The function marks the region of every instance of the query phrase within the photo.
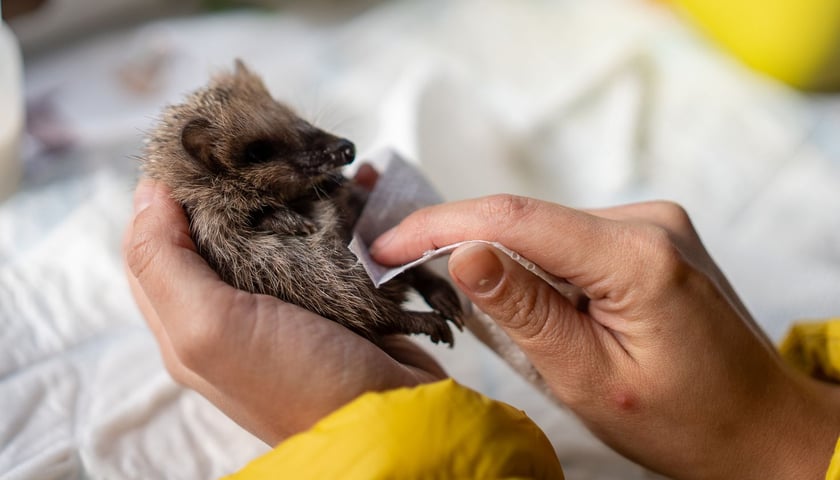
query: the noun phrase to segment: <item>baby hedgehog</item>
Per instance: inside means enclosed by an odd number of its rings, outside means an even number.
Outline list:
[[[461,329],[461,307],[457,295],[446,281],[423,268],[411,270],[377,289],[348,247],[353,226],[363,206],[366,192],[342,175],[341,168],[355,160],[354,144],[317,128],[297,116],[290,108],[274,100],[258,77],[237,60],[234,71],[217,75],[209,85],[189,95],[184,103],[167,107],[157,128],[150,134],[143,162],[145,174],[170,186],[173,198],[184,206],[198,251],[228,284],[250,292],[271,295],[329,318],[376,343],[385,334],[428,334],[435,343],[442,341],[452,345],[453,337],[447,319]],[[411,286],[423,296],[433,311],[406,311],[402,308]]]

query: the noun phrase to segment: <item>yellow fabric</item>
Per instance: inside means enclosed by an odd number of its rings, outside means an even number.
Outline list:
[[[272,451],[252,462],[239,472],[227,478],[235,480],[289,478],[301,479],[460,478],[490,478],[563,479],[562,471],[552,446],[541,430],[522,412],[508,405],[490,399],[449,380],[412,388],[366,394],[322,420],[309,430],[288,439]]]
[[[840,1],[836,0],[670,0],[683,10],[718,43],[750,66],[797,87],[815,89],[840,89]]]
[[[809,376],[840,383],[840,317],[821,322],[805,322],[794,325],[779,347],[779,351],[788,363]]]
[[[826,480],[840,480],[840,439],[838,439],[831,461],[829,468],[826,474]]]
[[[794,325],[779,347],[780,353],[788,363],[807,375],[840,384],[840,317],[818,322],[805,322]],[[840,437],[837,442],[825,479],[830,480],[840,480]]]

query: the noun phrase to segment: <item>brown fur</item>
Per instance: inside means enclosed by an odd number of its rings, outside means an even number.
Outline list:
[[[228,284],[250,292],[272,295],[329,318],[376,342],[381,335],[397,333],[425,333],[434,341],[454,342],[446,319],[461,327],[459,299],[447,282],[424,269],[412,270],[376,290],[360,263],[348,249],[352,226],[364,202],[364,192],[340,174],[341,167],[354,159],[354,144],[313,127],[284,105],[273,100],[259,78],[238,61],[234,72],[216,76],[208,86],[193,93],[182,104],[167,107],[158,126],[149,137],[143,165],[146,174],[167,184],[188,215],[193,238],[200,253]],[[435,311],[427,312],[404,311],[402,307],[410,285],[417,289]]]

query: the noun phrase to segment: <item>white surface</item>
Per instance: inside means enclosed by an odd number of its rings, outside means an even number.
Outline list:
[[[50,105],[38,137],[28,137],[25,188],[0,209],[0,478],[208,478],[234,470],[266,448],[196,395],[176,387],[165,374],[155,346],[131,300],[121,272],[119,245],[122,228],[129,217],[134,168],[130,155],[139,153],[140,131],[149,127],[161,105],[204,83],[213,68],[228,67],[238,55],[264,76],[271,90],[323,126],[354,139],[362,153],[389,144],[419,160],[443,194],[451,199],[508,191],[586,207],[650,198],[671,198],[686,205],[709,248],[760,323],[778,339],[792,319],[840,313],[840,115],[840,101],[835,97],[809,98],[754,75],[700,41],[692,32],[645,1],[603,0],[568,2],[438,1],[384,3],[340,24],[316,23],[294,15],[230,14],[156,23],[66,48],[26,66],[27,96]],[[570,479],[648,478],[646,473],[607,450],[566,413],[546,401],[475,340],[462,334],[455,349],[431,348],[457,380],[526,410],[550,435]]]

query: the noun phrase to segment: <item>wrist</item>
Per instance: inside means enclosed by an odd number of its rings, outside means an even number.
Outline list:
[[[813,379],[791,370],[786,370],[788,380],[778,393],[784,397],[775,403],[777,411],[755,412],[766,420],[764,427],[755,429],[755,452],[759,454],[753,475],[757,478],[815,479],[825,478],[840,431],[840,387]]]

